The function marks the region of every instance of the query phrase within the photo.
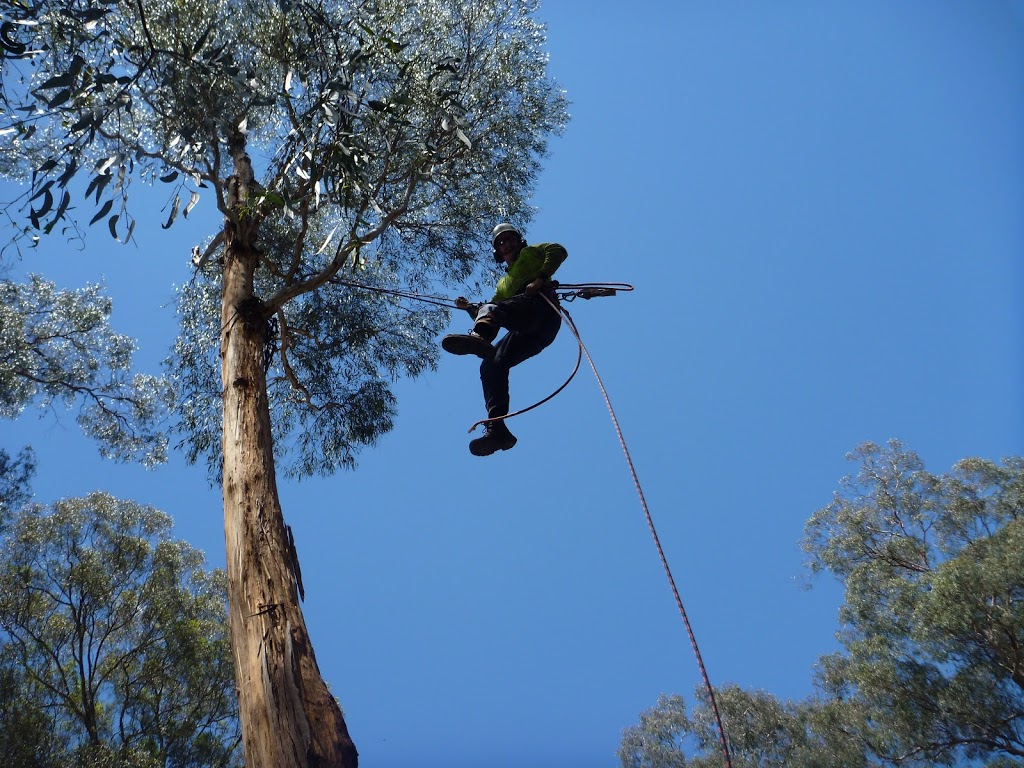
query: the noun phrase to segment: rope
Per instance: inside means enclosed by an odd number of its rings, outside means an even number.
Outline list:
[[[571,290],[557,294],[562,300],[569,301],[577,297],[588,299],[599,296],[613,296],[618,291],[633,291],[634,287],[626,283],[590,283],[570,284],[556,283],[556,288],[566,288]],[[421,301],[443,307],[454,306],[454,300],[450,298],[402,290],[376,287],[345,280],[335,277],[330,281],[334,284]],[[472,433],[478,426],[494,421],[499,421],[526,413],[549,401],[564,390],[576,375],[580,367],[584,350],[581,343],[574,369],[565,382],[549,395],[541,400],[527,407],[504,416],[479,420],[469,427],[468,432]],[[545,297],[556,312],[562,314],[562,310]],[[564,316],[569,317],[567,311]]]
[[[367,285],[345,280],[335,277],[330,280],[331,283],[348,287],[360,289],[378,293],[416,300],[437,306],[448,307],[454,306],[454,300],[450,298],[446,297],[395,289],[389,289]]]
[[[691,625],[658,535],[621,428],[609,396],[593,360],[584,344],[573,319],[567,311],[544,294],[545,300],[555,312],[562,315],[578,343],[577,361],[568,379],[550,395],[528,407],[504,416],[480,420],[469,428],[470,433],[479,426],[488,422],[508,419],[530,411],[547,402],[564,390],[577,374],[584,354],[594,374],[608,410],[636,489],[651,534],[694,653],[716,723],[726,768],[732,768],[731,758],[725,733],[713,688]],[[558,283],[556,287],[556,297],[565,301],[571,301],[577,297],[587,299],[602,296],[613,296],[619,291],[632,291],[635,287],[626,283],[584,283],[578,284]],[[446,307],[454,305],[454,300],[445,297],[400,290],[386,289],[333,278],[332,283],[420,301]]]
[[[471,433],[479,426],[495,421],[502,421],[525,413],[532,410],[549,401],[565,389],[575,376],[579,369],[581,364],[583,351],[581,346],[578,354],[574,369],[565,382],[560,385],[555,391],[541,400],[527,407],[509,414],[502,416],[487,418],[477,421],[469,428],[468,432]]]
[[[577,298],[588,299],[598,297],[613,296],[620,291],[632,291],[635,287],[626,283],[583,283],[573,284],[552,282],[559,298],[564,301],[571,301]],[[448,297],[434,295],[398,289],[390,289],[367,285],[334,277],[329,281],[333,284],[410,299],[448,308],[454,306],[454,300]]]
[[[566,310],[557,306],[545,297],[549,304],[566,318],[568,325],[578,342],[581,353],[585,355],[598,383],[628,465],[646,520],[678,609],[683,621],[699,668],[718,730],[721,748],[726,768],[732,768],[730,753],[724,729],[711,682],[705,667],[698,644],[659,538],[621,428],[607,392],[595,365],[581,338],[574,322]]]

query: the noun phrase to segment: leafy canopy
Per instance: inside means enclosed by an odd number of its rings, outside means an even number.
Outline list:
[[[139,0],[135,2],[38,0],[25,4],[25,23],[15,29],[25,49],[4,62],[0,134],[8,137],[0,168],[29,182],[24,197],[7,211],[12,220],[24,222],[14,242],[18,247],[49,231],[80,238],[86,216],[123,242],[134,238],[133,183],[153,183],[166,189],[165,227],[209,200],[223,214],[227,229],[196,248],[197,280],[181,291],[183,330],[170,367],[183,391],[182,429],[190,458],[219,465],[219,391],[216,340],[221,332],[219,256],[227,235],[259,257],[252,288],[275,339],[267,359],[277,454],[297,476],[353,465],[355,451],[389,429],[396,409],[389,383],[401,375],[416,375],[436,364],[435,337],[447,313],[403,307],[398,300],[351,287],[352,283],[426,291],[472,278],[491,226],[499,219],[528,220],[530,196],[550,135],[559,133],[567,120],[565,96],[547,76],[543,26],[536,20],[536,0],[425,0],[413,4],[400,0]]]
[[[113,765],[135,768],[161,765],[191,768],[239,765],[239,733],[226,612],[226,593],[223,573],[203,570],[203,554],[170,537],[170,517],[154,509],[96,493],[84,498],[66,499],[50,508],[32,504],[20,509],[0,547],[0,715],[10,727],[33,727],[33,732],[20,734],[53,754],[53,765]]]
[[[69,408],[79,404],[78,421],[85,434],[97,440],[104,456],[119,460],[138,458],[150,466],[166,458],[167,436],[159,429],[173,398],[167,382],[159,377],[131,373],[135,344],[131,339],[114,332],[108,323],[112,303],[95,284],[76,291],[64,291],[35,274],[22,283],[0,279],[0,417],[14,419],[33,403],[46,412],[60,403]]]
[[[728,686],[716,694],[730,744],[734,766],[782,767],[845,766],[900,766],[904,768],[964,765],[1006,768],[1024,761],[1024,506],[1024,458],[1006,458],[1001,464],[976,458],[962,460],[945,476],[927,473],[919,457],[895,440],[884,446],[865,443],[849,456],[860,465],[857,474],[842,479],[833,500],[808,520],[804,542],[813,572],[830,572],[845,584],[845,600],[840,612],[842,652],[823,657],[817,668],[817,694],[801,702],[781,702],[769,693]],[[710,711],[701,701],[689,717],[681,697],[664,697],[624,734],[620,755],[624,768],[665,768],[722,766]]]

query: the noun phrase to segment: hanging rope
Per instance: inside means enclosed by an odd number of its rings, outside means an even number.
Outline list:
[[[555,312],[562,315],[578,343],[577,361],[568,379],[551,394],[531,406],[495,419],[480,420],[470,427],[470,432],[490,421],[503,420],[523,414],[547,402],[564,390],[575,376],[585,355],[599,386],[622,449],[662,565],[695,656],[716,724],[726,768],[732,768],[731,758],[725,733],[713,688],[691,625],[659,538],[627,445],[609,396],[593,360],[586,348],[571,315],[547,296],[543,297]],[[555,296],[562,301],[570,302],[576,298],[586,299],[613,296],[620,291],[632,291],[635,287],[626,283],[554,283]],[[453,307],[455,301],[451,298],[401,290],[380,288],[334,278],[331,283],[424,302],[445,307]]]
[[[684,623],[703,681],[718,730],[720,745],[726,768],[732,768],[730,753],[724,729],[711,682],[705,667],[698,644],[659,538],[621,428],[607,392],[595,365],[581,338],[573,319],[565,309],[556,305],[549,299],[545,297],[551,307],[562,314],[579,345],[580,353],[585,355],[596,379],[610,415],[630,472],[654,542],[678,609]]]

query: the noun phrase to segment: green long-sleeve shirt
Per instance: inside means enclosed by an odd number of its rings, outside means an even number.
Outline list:
[[[527,284],[542,276],[549,280],[568,255],[564,247],[556,243],[542,243],[524,247],[507,270],[507,274],[500,279],[496,287],[492,302],[504,300],[521,293]]]

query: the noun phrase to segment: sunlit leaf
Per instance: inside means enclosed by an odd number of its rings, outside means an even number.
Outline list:
[[[200,200],[200,197],[198,193],[192,190],[190,197],[190,199],[183,211],[184,218],[187,218],[189,214],[194,208]]]

